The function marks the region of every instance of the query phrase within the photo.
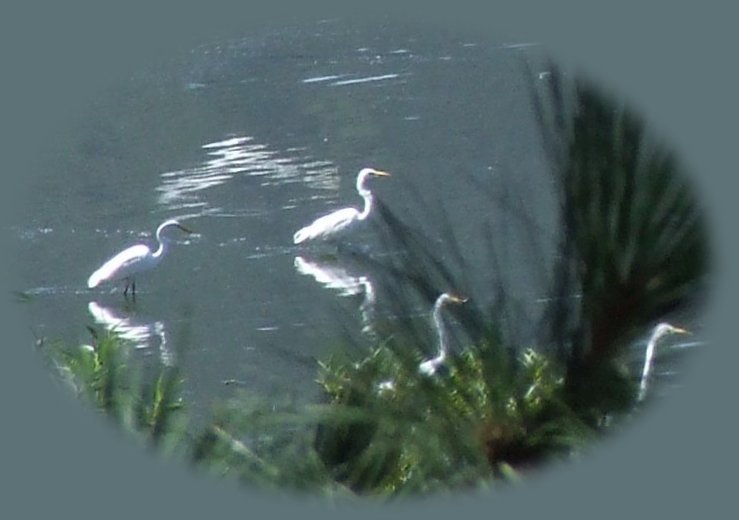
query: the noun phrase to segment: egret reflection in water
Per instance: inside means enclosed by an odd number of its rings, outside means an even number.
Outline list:
[[[117,309],[103,306],[95,301],[89,301],[88,310],[97,324],[101,325],[107,330],[116,334],[121,338],[131,343],[137,349],[141,349],[150,352],[158,351],[161,362],[167,366],[173,366],[175,362],[175,356],[167,344],[167,337],[164,323],[160,321],[152,321],[148,322],[134,317],[132,312],[125,309]]]
[[[295,269],[301,274],[312,276],[317,282],[329,289],[337,291],[343,297],[362,295],[363,299],[359,307],[360,314],[362,321],[362,332],[370,336],[375,336],[374,319],[376,300],[376,293],[372,282],[367,275],[353,275],[334,257],[326,257],[320,261],[307,259],[301,256],[296,256],[294,260]]]

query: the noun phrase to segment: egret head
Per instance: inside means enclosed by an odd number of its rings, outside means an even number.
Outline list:
[[[372,168],[363,168],[359,173],[357,179],[357,184],[358,188],[362,186],[365,180],[370,177],[388,177],[391,175],[387,172],[383,171]]]
[[[178,220],[174,219],[169,219],[164,222],[159,226],[159,230],[162,230],[168,227],[173,226],[178,228],[186,233],[190,234],[194,232],[190,229],[182,225]]]
[[[688,330],[674,326],[665,322],[663,322],[656,325],[653,331],[652,336],[652,341],[656,341],[660,338],[666,335],[671,334],[691,334]]]
[[[189,235],[194,232],[181,224],[178,220],[174,219],[170,219],[165,221],[157,228],[156,235],[158,239],[161,239],[163,230],[170,227],[174,227],[178,228]]]
[[[369,172],[369,175],[377,177],[387,177],[391,176],[390,173],[383,171],[370,168],[368,168]]]
[[[438,314],[443,306],[448,303],[462,304],[469,300],[468,298],[455,293],[449,292],[445,292],[440,295],[436,300],[433,307],[434,309],[434,315]]]
[[[448,302],[451,303],[461,304],[467,302],[468,298],[464,296],[455,293],[445,292],[438,297],[437,301],[439,304]]]
[[[372,168],[366,167],[368,168],[364,168],[360,171],[358,177],[365,178],[369,176],[384,177],[389,177],[390,173]]]

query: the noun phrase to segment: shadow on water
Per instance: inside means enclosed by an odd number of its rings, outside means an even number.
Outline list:
[[[91,302],[88,309],[104,331],[94,330],[91,346],[48,349],[54,363],[80,392],[131,430],[157,443],[166,433],[171,450],[201,470],[268,489],[303,491],[330,497],[414,495],[452,489],[479,489],[517,480],[547,462],[570,460],[630,417],[641,405],[638,399],[640,347],[656,322],[680,316],[685,327],[698,331],[700,301],[705,293],[709,264],[705,224],[692,188],[673,155],[650,135],[635,115],[582,81],[570,81],[552,66],[544,80],[529,74],[530,93],[551,168],[557,214],[549,223],[536,221],[515,193],[496,190],[471,177],[457,181],[474,183],[491,204],[505,208],[517,232],[501,233],[499,222],[482,221],[478,235],[458,235],[447,212],[460,210],[442,202],[425,200],[421,190],[409,183],[403,187],[421,210],[416,221],[378,200],[370,232],[379,246],[314,256],[307,253],[294,257],[295,274],[310,278],[338,298],[356,299],[363,347],[357,350],[358,335],[347,326],[344,341],[315,366],[323,401],[299,405],[289,397],[275,396],[269,401],[238,387],[232,397],[216,405],[206,426],[186,428],[188,404],[179,393],[180,374],[166,362],[149,380],[128,369],[119,355],[125,345],[156,334],[156,321],[136,322],[133,315]],[[502,274],[507,240],[531,251],[536,261],[528,267],[546,293],[538,300],[516,295]],[[419,364],[435,354],[439,333],[430,311],[439,294],[450,291],[470,297],[467,302],[443,309],[450,352],[437,374],[419,373]],[[471,264],[465,251],[471,246],[487,248],[487,262]],[[489,272],[487,285],[480,283],[479,269]]]

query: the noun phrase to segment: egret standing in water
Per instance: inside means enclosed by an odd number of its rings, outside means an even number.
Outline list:
[[[659,323],[654,329],[652,334],[647,344],[644,363],[640,383],[638,398],[639,402],[645,397],[649,375],[651,370],[653,357],[656,343],[664,336],[671,334],[690,334],[687,330],[673,326],[667,323]]]
[[[168,249],[168,239],[163,234],[164,230],[170,227],[175,227],[189,234],[191,230],[183,226],[176,219],[170,219],[162,223],[157,229],[155,234],[159,245],[156,251],[152,251],[149,246],[142,244],[137,244],[122,251],[107,261],[89,277],[87,284],[89,288],[93,288],[105,282],[125,280],[124,297],[126,297],[130,288],[135,299],[135,275],[141,272],[152,269],[162,260]]]
[[[358,173],[356,184],[357,191],[364,198],[364,208],[361,212],[355,208],[343,208],[319,218],[309,225],[297,231],[293,237],[294,244],[298,244],[305,241],[317,239],[326,240],[335,238],[342,232],[354,224],[366,220],[372,208],[373,197],[371,191],[363,186],[369,177],[389,177],[389,173],[371,168],[364,168]]]
[[[438,355],[434,358],[425,361],[419,365],[419,372],[426,375],[433,375],[441,364],[445,361],[447,353],[447,343],[446,332],[441,315],[442,308],[447,302],[460,304],[466,302],[468,299],[449,293],[443,293],[437,299],[433,308],[432,318],[438,334]]]

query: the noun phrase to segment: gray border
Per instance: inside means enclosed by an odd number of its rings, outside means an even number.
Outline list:
[[[589,457],[570,468],[557,468],[518,488],[487,499],[434,500],[432,516],[452,513],[519,512],[527,516],[548,515],[615,517],[652,515],[694,517],[711,509],[732,511],[727,495],[736,426],[727,416],[735,409],[729,386],[737,350],[729,347],[729,289],[736,287],[736,239],[730,222],[736,222],[735,181],[728,175],[733,164],[728,136],[735,136],[737,82],[732,49],[737,48],[734,12],[724,12],[714,5],[678,6],[668,1],[639,2],[622,0],[595,6],[595,2],[520,2],[473,7],[454,1],[443,13],[412,0],[390,9],[388,2],[377,0],[352,9],[352,14],[378,12],[446,24],[468,24],[471,30],[499,31],[519,39],[543,41],[560,59],[582,66],[605,85],[631,98],[684,156],[713,219],[712,231],[719,258],[709,349],[693,361],[683,389],[622,434],[597,446]],[[130,443],[53,384],[25,338],[27,331],[21,309],[11,304],[2,314],[8,338],[2,350],[4,416],[2,430],[3,508],[4,517],[65,515],[130,518],[144,513],[148,517],[165,513],[176,518],[198,518],[225,513],[239,515],[271,511],[325,517],[345,510],[280,502],[195,475]],[[311,13],[295,13],[295,2],[268,1],[269,8],[249,2],[205,2],[199,7],[172,2],[146,3],[128,1],[92,8],[93,3],[76,1],[4,10],[3,80],[2,141],[9,153],[3,153],[3,222],[11,224],[23,200],[23,184],[33,172],[34,150],[62,142],[64,123],[87,93],[105,81],[119,81],[151,59],[167,55],[206,41],[239,36],[267,21],[296,21],[315,14],[327,2],[311,2]],[[3,294],[13,289],[13,252],[3,247]],[[327,19],[340,13],[335,6],[320,12]],[[388,506],[382,511],[406,513],[406,507]],[[369,514],[373,509],[352,508],[351,515]]]

